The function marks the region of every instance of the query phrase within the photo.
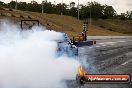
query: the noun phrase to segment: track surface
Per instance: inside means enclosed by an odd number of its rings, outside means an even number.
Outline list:
[[[80,61],[82,61],[83,65],[84,63],[88,73],[93,74],[130,74],[132,77],[132,39],[103,39],[101,40],[97,40],[97,44],[93,46],[86,46],[79,48],[79,53]],[[67,84],[68,88],[132,88],[132,85],[130,84],[86,84],[83,86],[79,87],[76,83],[76,81],[68,81]]]

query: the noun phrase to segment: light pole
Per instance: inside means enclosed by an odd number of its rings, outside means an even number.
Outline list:
[[[90,11],[90,27],[92,24],[92,0],[91,0]]]
[[[44,12],[44,1],[42,0],[42,15]]]
[[[17,9],[17,0],[16,1],[16,11]]]
[[[62,3],[61,6],[62,4],[61,15],[63,15],[63,0],[62,0]]]
[[[78,1],[78,21],[80,19],[79,16],[80,16],[79,7],[79,0]]]
[[[12,9],[12,4],[10,4],[10,8]],[[13,0],[10,1],[13,2]]]

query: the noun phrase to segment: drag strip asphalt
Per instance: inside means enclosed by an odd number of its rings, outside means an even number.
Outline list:
[[[120,39],[121,38],[116,39],[112,38],[114,39],[103,39],[97,40],[97,44],[96,44],[92,46],[88,46],[80,47],[79,50],[79,60],[84,64],[85,64],[86,69],[88,73],[93,74],[130,74],[132,77],[132,38]],[[75,81],[69,81],[71,82],[67,82],[67,84],[68,88],[132,88],[132,85],[130,84],[86,84],[83,86],[79,87]]]

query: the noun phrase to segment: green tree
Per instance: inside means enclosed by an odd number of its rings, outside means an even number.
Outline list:
[[[8,6],[11,8],[15,8],[16,4],[16,2],[14,1],[10,1],[12,2],[8,3]]]
[[[57,4],[55,8],[57,13],[58,14],[64,13],[62,14],[66,15],[68,13],[66,7],[67,9],[67,6],[64,2],[63,4],[59,3],[60,4]]]
[[[102,18],[104,19],[117,17],[117,13],[116,12],[112,6],[104,5],[103,5],[99,3],[94,1],[95,2],[89,2],[85,5],[81,5],[80,10],[80,19],[85,19],[90,18],[90,16],[93,18]],[[63,13],[63,15],[67,15],[75,17],[77,17],[78,11],[77,7],[75,6],[75,2],[71,2],[69,6],[71,7],[69,8],[68,9],[68,5],[64,3],[62,4],[63,3],[56,4],[58,5],[53,4],[50,2],[44,1],[43,6],[44,4],[44,13],[56,14],[60,14]],[[25,10],[29,11],[38,12],[42,12],[42,4],[39,4],[35,1],[31,1],[30,3],[22,2],[18,2],[18,9],[22,10],[26,11]],[[14,1],[9,2],[11,3],[5,4],[4,3],[5,8],[7,6],[9,8],[15,8],[16,4],[16,2]],[[132,12],[127,12],[127,17],[128,19],[132,18]],[[3,2],[0,2],[1,7],[3,4]]]
[[[23,10],[23,11],[27,10],[27,3],[25,2],[19,2],[18,5],[18,9]]]
[[[4,2],[0,1],[0,7],[3,7],[4,6]]]
[[[77,8],[73,7],[69,10],[69,15],[75,17],[77,17],[77,10],[78,12]]]
[[[130,20],[132,19],[132,11],[127,11],[126,13],[126,17],[129,21]]]
[[[116,16],[116,11],[112,8],[114,7],[110,6],[105,5],[104,8],[103,12],[103,16],[106,16],[108,18],[114,18],[112,17]]]

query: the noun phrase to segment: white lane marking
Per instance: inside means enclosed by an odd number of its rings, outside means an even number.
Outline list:
[[[114,42],[105,42],[103,43],[98,43],[99,45],[106,44],[110,44]]]
[[[115,42],[109,42],[105,44],[109,45],[115,45],[117,43]]]
[[[89,47],[90,49],[94,47]]]
[[[132,40],[128,40],[131,41],[132,41]]]
[[[116,44],[116,42],[108,42],[104,43],[99,43],[99,45],[104,46],[112,45],[112,46]]]
[[[106,42],[106,44],[112,44],[117,42]]]
[[[108,46],[106,45],[101,45],[104,46]]]
[[[132,58],[131,60],[124,62],[126,63],[124,63],[120,65],[125,65],[132,61]]]
[[[107,45],[111,44],[114,44],[118,42],[105,42],[103,43],[97,43],[100,45],[109,44]]]
[[[107,44],[110,45],[116,45],[114,44]]]
[[[118,43],[123,43],[128,41],[118,41],[116,42],[108,42],[98,43],[98,44],[103,46],[108,45],[114,45]],[[130,41],[132,41],[131,39]]]
[[[81,48],[79,49],[83,49],[85,48]]]
[[[118,41],[121,42],[127,42],[125,41]]]
[[[102,47],[100,46],[94,46],[97,47]]]
[[[108,42],[100,42],[102,43],[97,43],[101,45],[102,44],[106,44]]]

